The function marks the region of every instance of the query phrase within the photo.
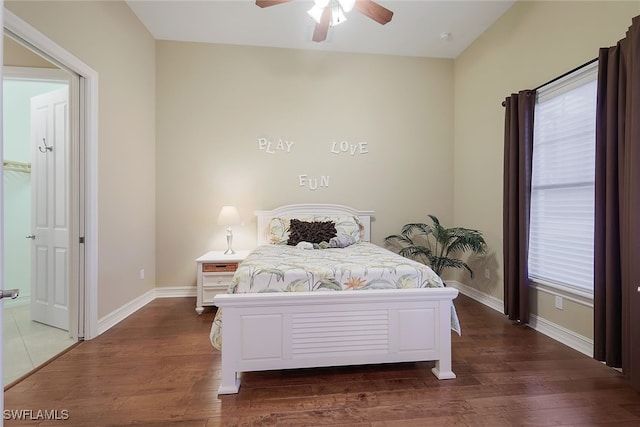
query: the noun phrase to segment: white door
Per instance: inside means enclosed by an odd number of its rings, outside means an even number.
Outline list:
[[[32,209],[31,218],[32,231],[29,238],[33,239],[32,247],[31,280],[31,319],[60,329],[69,330],[69,275],[70,263],[69,248],[70,244],[69,191],[70,186],[69,177],[69,134],[68,87],[31,98],[31,107]]]

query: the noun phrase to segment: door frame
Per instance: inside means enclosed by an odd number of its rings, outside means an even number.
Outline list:
[[[79,59],[7,9],[3,7],[3,21],[4,34],[33,52],[72,74],[78,76],[77,83],[70,86],[70,99],[78,99],[71,113],[76,119],[71,124],[71,135],[76,137],[78,150],[72,161],[72,169],[78,176],[72,178],[72,194],[78,195],[76,204],[78,208],[75,240],[78,244],[74,246],[77,252],[76,265],[72,265],[72,271],[77,272],[78,288],[77,298],[79,303],[78,318],[78,339],[92,339],[98,335],[97,300],[98,268],[98,92],[98,73]],[[0,237],[2,233],[3,221],[0,225]],[[0,200],[0,209],[4,201]]]

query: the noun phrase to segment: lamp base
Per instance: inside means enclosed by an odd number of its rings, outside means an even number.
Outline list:
[[[232,245],[233,235],[231,227],[229,227],[227,231],[227,243],[228,247],[226,251],[224,253],[225,255],[234,254],[235,254],[235,252],[232,248]]]

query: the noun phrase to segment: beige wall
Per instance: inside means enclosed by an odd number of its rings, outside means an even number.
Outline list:
[[[3,65],[8,66],[40,68],[57,68],[52,64],[24,47],[8,37],[4,35],[3,40],[4,45],[3,60],[4,60]]]
[[[234,228],[235,249],[255,247],[256,226],[253,213],[256,209],[271,209],[283,204],[310,202],[340,203],[375,211],[372,240],[381,245],[386,235],[397,233],[405,222],[427,220],[426,213],[433,213],[445,220],[452,220],[453,120],[453,60],[331,53],[309,51],[159,41],[157,45],[157,286],[195,285],[195,258],[209,250],[226,248],[225,229],[215,224],[220,207],[227,204],[236,205],[247,224]],[[258,148],[258,138],[293,141],[292,152],[267,153]],[[368,154],[332,154],[331,143],[344,141],[351,143],[367,142]],[[298,177],[301,173],[312,177],[329,176],[329,187],[314,190],[299,186]]]
[[[466,276],[459,280],[501,300],[503,296],[502,265],[502,179],[504,110],[500,103],[511,93],[522,89],[533,88],[596,57],[599,47],[613,45],[624,36],[632,17],[640,13],[640,2],[579,2],[519,1],[473,44],[455,60],[455,128],[454,211],[456,223],[484,230],[492,254],[483,260],[475,260],[473,264],[483,271],[485,265],[491,270],[491,278],[487,280],[479,273],[472,281]],[[564,310],[555,310],[551,295],[533,292],[532,312],[587,337],[592,337],[592,314],[589,308],[565,300]]]
[[[99,2],[12,2],[4,2],[7,8],[98,72],[99,78],[98,216],[99,225],[98,268],[98,318],[103,317],[153,288],[155,284],[155,41],[141,24],[125,3],[109,1]],[[146,276],[144,280],[139,279],[139,269],[145,269]]]

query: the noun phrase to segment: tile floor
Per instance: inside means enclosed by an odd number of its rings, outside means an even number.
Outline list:
[[[3,323],[4,335],[4,363],[3,370],[4,374],[3,385],[9,384],[64,350],[75,343],[66,331],[36,322],[30,320],[30,306],[26,304],[17,306],[5,307]]]

